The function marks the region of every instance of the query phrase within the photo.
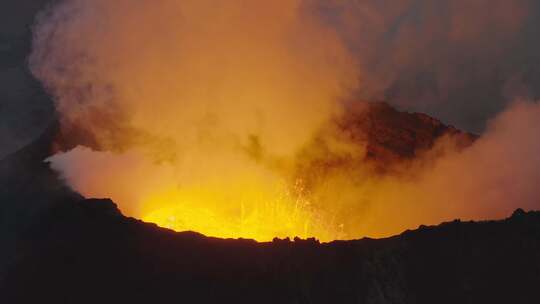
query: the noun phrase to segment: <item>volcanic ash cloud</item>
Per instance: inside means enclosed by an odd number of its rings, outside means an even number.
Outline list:
[[[260,208],[250,201],[276,200],[274,191],[284,192],[291,159],[324,123],[340,111],[339,100],[356,86],[357,70],[355,62],[332,29],[324,26],[297,1],[145,1],[71,0],[62,2],[41,15],[36,26],[34,50],[30,60],[32,70],[53,95],[64,126],[76,127],[92,137],[98,152],[78,149],[54,163],[57,168],[64,171],[73,187],[87,195],[113,197],[129,215],[142,216],[153,196],[185,196],[181,203],[202,205],[200,192],[208,188],[204,201],[223,201],[219,216],[234,217],[243,207],[249,214]],[[283,203],[274,203],[279,209]]]
[[[387,236],[421,224],[433,224],[458,217],[479,219],[505,216],[515,207],[538,208],[540,194],[537,189],[540,169],[538,138],[538,104],[519,102],[494,119],[480,139],[465,150],[453,150],[450,138],[443,138],[432,151],[404,165],[399,174],[379,175],[362,166],[337,172],[314,189],[308,189],[296,172],[299,163],[310,163],[300,156],[318,134],[326,134],[327,152],[362,159],[364,142],[350,142],[347,135],[333,130],[331,121],[348,108],[343,103],[352,93],[370,91],[375,82],[382,89],[389,87],[397,72],[386,73],[390,66],[402,67],[398,58],[413,66],[419,55],[401,57],[403,49],[388,49],[390,61],[369,59],[386,53],[371,49],[368,42],[384,33],[385,19],[371,31],[376,37],[361,36],[356,44],[349,42],[355,31],[366,30],[362,22],[377,22],[377,14],[356,24],[353,19],[343,19],[345,35],[315,9],[303,1],[190,1],[66,0],[40,15],[35,30],[34,50],[30,60],[31,69],[54,97],[63,128],[93,144],[51,157],[52,167],[61,172],[72,187],[86,196],[113,198],[125,213],[178,230],[193,230],[220,237],[250,237],[262,240],[288,236],[315,236],[324,240],[369,236]],[[355,14],[382,13],[367,5],[349,11]],[[510,35],[521,25],[511,26],[513,19],[503,24],[504,33]],[[406,10],[410,3],[402,0],[396,8]],[[365,62],[381,63],[380,69],[374,68]],[[395,33],[407,38],[405,27]],[[499,4],[497,12],[507,6]]]

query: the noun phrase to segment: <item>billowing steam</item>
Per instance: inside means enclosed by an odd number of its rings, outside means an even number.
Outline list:
[[[326,11],[314,2],[297,0],[275,1],[212,1],[208,0],[152,1],[66,0],[44,13],[36,25],[34,51],[30,59],[31,69],[54,96],[64,127],[76,127],[91,137],[94,144],[91,148],[82,147],[51,157],[52,167],[62,172],[73,188],[88,196],[111,197],[125,213],[180,230],[189,229],[224,237],[251,237],[261,240],[287,236],[315,236],[323,240],[388,235],[422,223],[429,224],[458,217],[481,218],[507,215],[515,206],[537,207],[540,193],[535,186],[540,179],[539,106],[521,102],[494,120],[485,135],[463,152],[453,148],[453,138],[445,137],[427,154],[404,167],[400,174],[378,175],[367,166],[336,172],[315,186],[307,186],[297,170],[310,154],[303,153],[321,133],[332,154],[365,155],[364,142],[350,142],[342,132],[334,130],[332,122],[346,111],[354,94],[373,97],[390,88],[396,76],[391,74],[390,67],[416,56],[416,47],[408,54],[388,56],[388,63],[375,55],[365,43],[380,42],[361,34],[379,35],[379,11],[372,11],[376,4],[359,4],[345,11],[369,18],[376,26],[367,30],[364,23],[342,13],[344,1],[328,2]],[[501,33],[508,36],[521,25],[502,19]],[[389,14],[399,15],[398,10],[408,8],[411,1],[402,1]],[[469,38],[458,30],[455,39]],[[396,28],[400,38],[406,29]]]
[[[265,217],[274,222],[270,235],[282,235],[304,229],[306,214],[292,215],[299,202],[289,196],[285,185],[291,158],[313,135],[319,127],[340,111],[339,102],[356,85],[357,69],[355,62],[332,29],[323,26],[317,19],[303,11],[300,1],[156,1],[81,1],[64,1],[43,17],[36,31],[36,48],[31,60],[33,71],[54,95],[65,125],[76,125],[93,135],[100,149],[116,153],[74,152],[61,162],[75,188],[84,194],[113,197],[128,214],[141,217],[162,212],[175,214],[163,204],[176,204],[183,208],[179,221],[191,223],[193,214],[184,214],[186,209],[208,216],[184,227],[196,229],[214,217],[239,219],[231,230],[261,230],[258,223]],[[215,229],[230,230],[221,223]]]
[[[540,105],[524,101],[519,101],[512,103],[509,109],[490,122],[486,133],[470,147],[462,151],[453,150],[447,138],[442,138],[430,153],[416,160],[419,167],[414,166],[407,168],[409,175],[399,177],[391,176],[376,180],[367,191],[370,202],[371,209],[367,218],[369,223],[366,229],[370,235],[390,235],[408,227],[415,227],[420,223],[435,224],[441,221],[457,218],[468,219],[490,219],[507,217],[515,208],[536,209],[540,208],[540,191],[537,186],[540,179],[540,143],[538,136],[540,129]],[[443,151],[443,156],[435,156]],[[430,166],[425,164],[434,161]]]

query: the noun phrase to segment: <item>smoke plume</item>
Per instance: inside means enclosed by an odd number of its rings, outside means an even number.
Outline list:
[[[393,174],[379,175],[367,166],[333,173],[314,188],[307,187],[297,170],[306,159],[305,149],[322,133],[329,150],[320,152],[355,157],[366,155],[365,142],[352,142],[332,124],[352,107],[355,99],[386,99],[403,108],[424,110],[452,120],[462,116],[464,120],[455,123],[476,127],[502,109],[509,98],[520,94],[527,83],[513,76],[519,74],[507,60],[512,50],[499,45],[518,45],[523,37],[516,34],[525,26],[532,1],[391,1],[231,1],[189,0],[183,1],[65,0],[45,11],[38,19],[30,64],[33,72],[53,96],[64,127],[81,129],[92,138],[93,147],[80,147],[50,158],[53,168],[61,172],[73,188],[88,196],[112,197],[125,213],[179,230],[188,229],[223,237],[243,236],[264,240],[277,236],[315,236],[324,240],[389,235],[422,223],[429,224],[459,217],[470,219],[505,216],[516,207],[537,208],[540,194],[534,185],[540,180],[540,147],[537,141],[539,106],[529,102],[517,102],[492,121],[481,138],[465,150],[455,149],[454,137],[443,137],[433,148]],[[495,86],[491,77],[499,70],[503,71]],[[476,112],[483,117],[469,120]]]

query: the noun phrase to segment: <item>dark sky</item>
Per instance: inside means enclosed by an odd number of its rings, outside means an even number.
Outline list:
[[[20,147],[39,134],[51,120],[54,112],[54,106],[41,89],[39,83],[33,79],[27,68],[26,57],[30,50],[31,44],[31,27],[35,13],[46,3],[51,0],[7,0],[0,2],[0,157]]]

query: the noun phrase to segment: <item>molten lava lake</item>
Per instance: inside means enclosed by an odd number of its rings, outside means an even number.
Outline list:
[[[257,191],[251,191],[246,187],[239,195],[232,197],[218,191],[199,190],[186,192],[178,191],[171,191],[151,198],[144,203],[148,210],[143,212],[141,217],[144,221],[154,223],[162,227],[178,231],[193,231],[201,233],[207,236],[223,238],[245,238],[263,242],[278,238],[296,237],[305,238],[314,237],[322,241],[329,241],[345,237],[342,224],[328,220],[312,206],[308,198],[300,196],[296,196],[289,192],[274,193]]]

